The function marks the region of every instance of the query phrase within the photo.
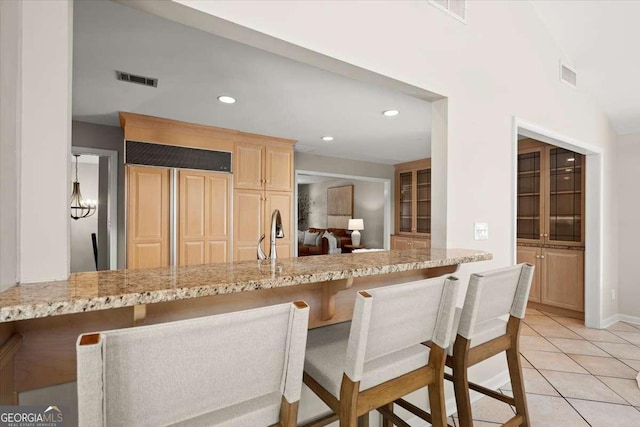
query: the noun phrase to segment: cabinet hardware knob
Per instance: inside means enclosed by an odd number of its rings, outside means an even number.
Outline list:
[[[546,233],[545,232],[544,237],[547,237],[549,235]]]
[[[539,257],[543,259],[546,257],[543,255],[541,256]]]
[[[545,235],[541,233],[540,236],[541,237],[543,237]]]

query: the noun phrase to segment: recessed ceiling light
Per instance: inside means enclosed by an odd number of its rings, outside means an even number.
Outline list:
[[[397,116],[399,113],[399,111],[397,110],[385,110],[384,112],[383,110],[383,115],[389,117]]]
[[[236,99],[230,96],[219,96],[217,99],[221,102],[227,104],[232,104],[236,102]]]
[[[575,160],[575,158],[568,158],[567,161],[570,162],[574,162]]]
[[[333,141],[334,139],[334,137],[330,136],[323,136],[321,139],[324,141]]]

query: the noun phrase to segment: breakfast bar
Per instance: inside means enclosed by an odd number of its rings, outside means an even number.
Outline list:
[[[361,290],[454,273],[460,264],[490,260],[493,256],[488,252],[460,249],[437,249],[433,248],[374,252],[269,260],[135,270],[120,270],[73,274],[65,281],[18,285],[0,293],[0,404],[17,403],[17,393],[76,380],[75,344],[78,336],[83,333],[159,323],[271,305],[296,300],[305,300],[310,308],[309,328],[313,328],[350,320],[356,293]]]

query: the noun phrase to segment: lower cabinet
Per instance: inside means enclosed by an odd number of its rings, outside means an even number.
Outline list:
[[[391,235],[391,249],[407,250],[408,249],[422,249],[430,247],[430,239],[420,238],[415,238],[403,236],[399,236]]]
[[[580,250],[517,246],[517,253],[518,263],[526,262],[534,265],[536,269],[533,280],[529,301],[580,312],[584,312],[584,251]]]

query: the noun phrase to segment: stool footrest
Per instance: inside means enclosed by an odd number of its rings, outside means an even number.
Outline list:
[[[334,413],[332,413],[315,420],[299,426],[300,427],[322,427],[332,423],[339,420],[339,416]]]
[[[398,416],[390,411],[385,407],[381,407],[376,410],[380,412],[385,420],[390,420],[395,426],[402,427],[411,427],[410,425],[403,420]]]
[[[515,406],[515,398],[507,396],[495,391],[479,385],[474,383],[469,382],[468,384],[469,388],[473,390],[481,393],[485,395],[501,401],[513,406]],[[453,375],[446,373],[445,372],[444,376],[446,380],[453,381]]]
[[[503,427],[516,427],[522,425],[522,424],[524,420],[522,416],[521,415],[517,415],[505,422],[502,426]]]

